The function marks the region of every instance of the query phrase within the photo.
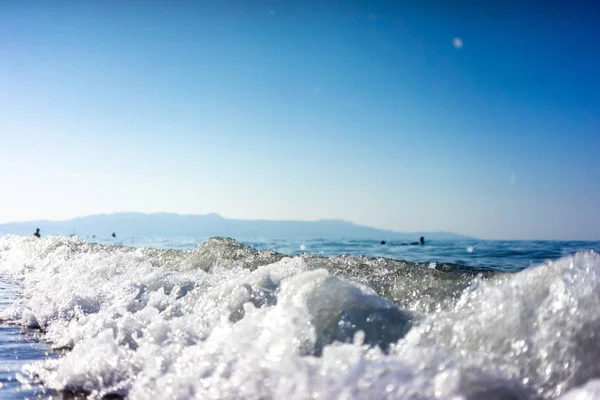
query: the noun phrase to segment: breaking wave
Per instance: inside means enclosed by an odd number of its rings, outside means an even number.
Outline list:
[[[22,295],[0,315],[0,319],[43,331],[43,337],[56,349],[69,349],[59,358],[27,365],[27,373],[51,389],[85,393],[95,399],[112,393],[133,399],[240,398],[258,399],[281,398],[508,399],[577,399],[600,394],[600,347],[597,334],[600,327],[600,257],[595,252],[580,253],[514,273],[497,273],[449,264],[420,264],[390,259],[349,256],[323,257],[312,255],[286,256],[269,250],[257,250],[226,238],[213,238],[191,251],[146,249],[90,243],[77,238],[0,236],[0,275],[22,285]]]

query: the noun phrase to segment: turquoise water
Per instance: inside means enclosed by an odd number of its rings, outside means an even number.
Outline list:
[[[0,326],[0,398],[21,399],[41,395],[43,387],[33,383],[39,379],[49,391],[88,393],[97,398],[107,395],[127,396],[134,399],[211,397],[298,398],[307,390],[326,398],[335,395],[338,386],[352,388],[352,398],[409,398],[408,393],[418,393],[421,398],[481,398],[471,392],[476,382],[490,398],[554,398],[600,375],[594,357],[600,356],[600,347],[591,337],[600,328],[596,301],[600,298],[600,242],[488,241],[426,241],[425,246],[375,240],[307,241],[254,240],[238,242],[197,238],[106,238],[99,245],[76,238],[28,238],[0,237],[0,317],[6,322]],[[354,387],[357,377],[326,365],[345,361],[356,357],[355,373],[370,382],[368,387]],[[384,351],[374,355],[351,341],[359,330],[364,332],[364,343]],[[431,382],[450,379],[440,366],[461,379],[430,393]],[[396,383],[371,375],[385,365]],[[281,368],[272,367],[270,349],[277,345]],[[301,351],[288,344],[306,340],[313,344]],[[313,327],[305,333],[289,321],[305,320],[301,325]],[[263,344],[265,333],[281,329],[277,335]],[[50,348],[72,349],[60,358]],[[273,381],[288,382],[291,386],[262,386]],[[234,370],[220,376],[223,364]],[[298,379],[308,386],[296,387]],[[339,318],[335,329],[328,325]],[[493,391],[503,387],[500,397]]]

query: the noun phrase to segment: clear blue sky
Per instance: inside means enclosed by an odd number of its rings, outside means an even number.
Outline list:
[[[600,7],[594,3],[522,2],[493,2],[247,1],[4,1],[0,5],[0,220],[64,219],[87,214],[123,211],[198,213],[216,212],[232,218],[301,219],[340,218],[367,225],[404,231],[448,230],[484,238],[529,239],[600,239]]]

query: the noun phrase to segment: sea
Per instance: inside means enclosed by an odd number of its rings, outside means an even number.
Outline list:
[[[209,238],[129,238],[29,237],[6,235],[0,237],[0,399],[120,399],[450,399],[455,400],[514,399],[600,400],[600,242],[520,241],[426,241],[424,245],[380,240],[297,240]]]

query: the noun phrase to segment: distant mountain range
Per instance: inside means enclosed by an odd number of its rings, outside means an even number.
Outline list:
[[[260,239],[343,239],[416,240],[421,236],[433,240],[451,240],[474,239],[471,237],[450,232],[414,232],[410,233],[379,229],[358,225],[347,221],[334,219],[311,221],[242,220],[225,218],[215,213],[203,215],[183,215],[168,213],[117,213],[113,214],[92,215],[63,221],[35,221],[0,224],[0,234],[9,234],[32,235],[36,228],[40,228],[42,235],[76,235],[84,238],[89,236],[108,237],[113,231],[120,237],[148,237],[153,236],[180,237],[184,236],[198,237],[228,236],[239,240]]]

